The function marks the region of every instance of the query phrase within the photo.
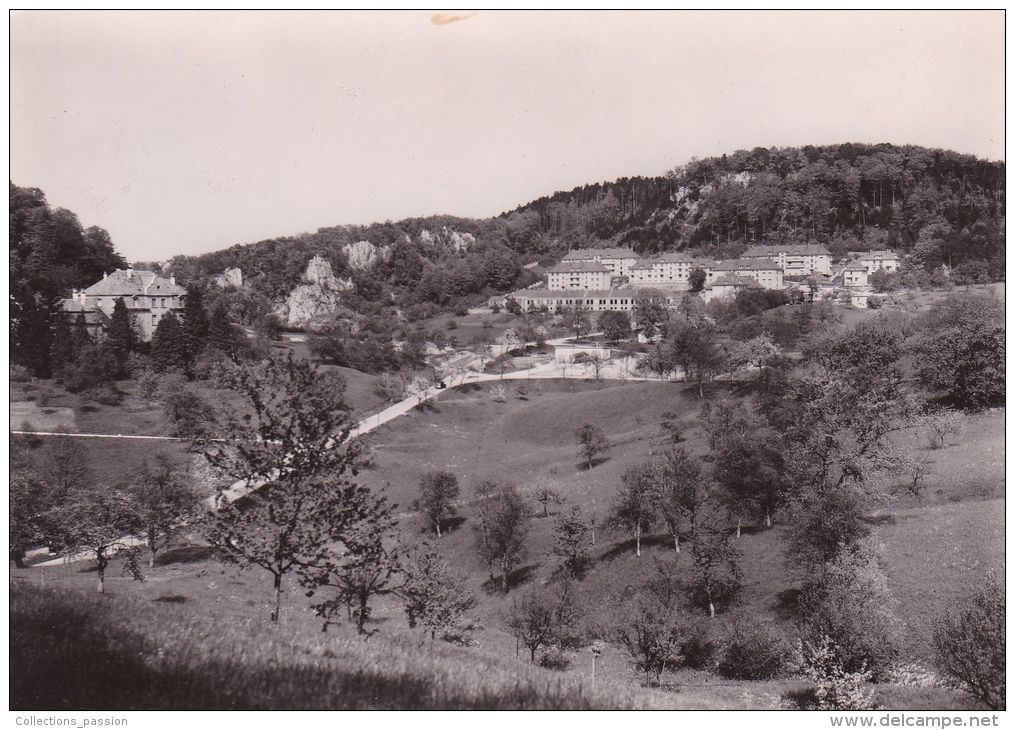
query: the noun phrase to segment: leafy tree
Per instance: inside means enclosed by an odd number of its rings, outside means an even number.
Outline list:
[[[424,633],[420,643],[424,642],[427,632],[432,643],[438,631],[447,632],[458,627],[467,610],[473,606],[475,601],[474,595],[466,589],[464,576],[452,569],[435,544],[424,542],[412,552],[406,565],[404,582],[399,592],[403,600],[410,629],[422,626]]]
[[[506,593],[509,589],[509,575],[525,558],[529,516],[523,498],[513,486],[497,486],[480,500],[476,530],[476,547],[481,558],[492,572],[495,565],[500,569],[502,588]]]
[[[759,372],[759,379],[763,378],[765,366],[771,361],[779,356],[780,352],[779,348],[773,341],[771,335],[763,333],[740,344],[737,349],[737,358],[740,362],[757,367]]]
[[[689,273],[689,291],[694,292],[699,292],[703,289],[707,279],[707,273],[702,267],[694,267]]]
[[[600,427],[592,424],[586,423],[576,431],[576,436],[580,450],[580,455],[583,460],[587,464],[587,468],[591,470],[594,465],[594,461],[596,457],[607,450],[610,446],[609,442],[605,434]]]
[[[194,285],[189,285],[184,300],[181,328],[188,363],[192,364],[208,341],[210,325],[208,315],[204,306],[202,292],[200,288]]]
[[[828,710],[866,710],[873,709],[872,698],[873,690],[866,690],[865,686],[872,678],[872,673],[864,667],[852,671],[844,667],[837,647],[833,639],[826,635],[822,635],[815,641],[800,640],[798,647],[799,663],[802,674],[814,684],[814,704],[807,709]]]
[[[703,397],[703,384],[709,381],[719,373],[723,365],[721,354],[718,344],[718,334],[714,325],[705,318],[685,319],[672,329],[671,338],[671,348],[673,359],[683,370],[687,379],[698,384],[699,397]]]
[[[17,568],[25,568],[24,557],[30,548],[44,543],[47,534],[46,511],[52,503],[52,498],[46,483],[30,469],[12,469],[9,485],[9,555]]]
[[[770,526],[772,514],[783,502],[783,487],[785,480],[781,445],[777,435],[763,419],[750,412],[741,404],[720,403],[706,419],[714,478],[729,509],[737,518],[737,537],[740,537],[743,516],[754,514],[764,517],[765,523]]]
[[[834,641],[836,657],[846,672],[869,671],[876,680],[883,680],[898,657],[898,627],[893,615],[893,603],[879,555],[871,544],[865,540],[853,550],[841,551],[827,563],[821,576],[805,584],[800,600],[802,637],[813,644],[819,643],[824,635]]]
[[[272,575],[275,605],[270,619],[279,620],[284,579],[295,571],[314,570],[333,558],[335,550],[343,549],[347,537],[366,526],[383,523],[393,509],[384,498],[350,479],[355,475],[359,450],[349,439],[353,424],[344,401],[344,382],[334,374],[318,371],[314,366],[287,353],[259,362],[231,368],[224,376],[224,384],[237,394],[237,403],[225,409],[221,425],[223,442],[197,442],[213,466],[245,483],[250,491],[240,500],[229,501],[224,493],[218,494],[218,507],[207,537],[225,558],[246,568],[257,567]]]
[[[715,530],[700,530],[692,546],[693,572],[690,586],[693,601],[707,610],[710,618],[714,618],[717,608],[723,608],[731,604],[736,598],[741,586],[742,572],[740,565],[740,553],[727,535]]]
[[[567,327],[574,332],[575,337],[580,339],[588,335],[591,331],[591,318],[588,310],[580,305],[567,310],[566,317]]]
[[[632,532],[635,538],[637,557],[641,555],[641,534],[650,529],[656,518],[654,513],[655,473],[651,465],[636,465],[629,468],[622,477],[622,486],[615,498],[612,509],[614,521]]]
[[[535,663],[537,653],[540,648],[556,644],[566,643],[578,617],[578,612],[574,596],[569,583],[563,582],[557,592],[550,587],[531,589],[513,601],[506,621],[513,634],[530,652],[530,661]]]
[[[665,524],[674,543],[675,552],[680,553],[680,528],[685,522],[689,524],[693,540],[700,524],[709,509],[710,495],[710,484],[699,461],[684,448],[678,447],[669,450],[652,464],[653,478],[653,500],[658,513]]]
[[[939,408],[924,414],[918,419],[918,423],[927,433],[929,445],[934,449],[940,449],[946,447],[948,436],[961,434],[963,426],[963,419],[961,414],[948,408]]]
[[[174,531],[184,525],[197,512],[198,498],[187,478],[166,454],[160,453],[155,456],[153,467],[146,459],[142,461],[135,480],[128,491],[129,505],[150,554],[149,567],[154,567],[158,551],[168,546]]]
[[[104,344],[91,344],[82,349],[75,361],[67,366],[60,374],[68,390],[75,393],[81,393],[114,383],[120,372],[120,364],[113,352]]]
[[[93,477],[85,451],[74,437],[60,437],[49,438],[40,453],[35,472],[45,484],[47,493],[54,502],[59,502],[72,492],[92,486]]]
[[[555,520],[551,553],[562,560],[561,565],[571,578],[579,580],[583,577],[588,566],[589,558],[586,543],[586,536],[589,530],[588,524],[578,505],[573,505],[570,511],[560,513],[556,516]]]
[[[190,383],[181,383],[177,388],[161,388],[161,397],[165,414],[170,424],[170,430],[173,436],[188,438],[196,438],[210,435],[213,429],[215,412],[211,404]]]
[[[52,371],[58,373],[73,362],[77,353],[75,349],[70,326],[65,316],[60,316],[55,318],[51,347],[49,355],[50,366]]]
[[[120,367],[119,375],[123,375],[128,355],[136,349],[139,338],[135,330],[135,325],[122,297],[116,300],[112,313],[105,343],[115,356]]]
[[[641,599],[623,612],[613,631],[613,639],[621,644],[630,656],[637,670],[645,673],[647,678],[654,676],[657,685],[664,671],[678,669],[682,662],[680,647],[687,637],[687,628],[679,615],[652,601]]]
[[[459,496],[459,487],[457,478],[453,473],[446,471],[433,471],[424,473],[420,480],[420,496],[416,501],[415,505],[428,519],[434,528],[438,537],[442,536],[441,524],[455,514],[454,500]]]
[[[606,311],[599,315],[599,326],[607,340],[612,341],[620,341],[629,339],[631,335],[631,319],[628,313],[623,311]]]
[[[947,400],[962,409],[978,409],[1003,403],[1005,394],[1005,330],[1003,305],[992,297],[954,294],[932,307],[923,320],[921,333],[914,338],[912,349],[920,382],[929,389],[942,393]]]
[[[981,589],[966,602],[958,612],[945,614],[935,628],[934,643],[939,667],[971,695],[992,709],[1005,709],[1006,703],[1006,603],[1004,590],[990,574]]]
[[[217,301],[212,307],[208,317],[206,341],[209,346],[225,353],[235,359],[242,353],[245,340],[243,333],[231,322],[228,307],[221,301]],[[270,317],[261,321],[268,321]]]
[[[77,489],[66,495],[66,500],[47,511],[44,518],[48,528],[48,542],[53,549],[69,552],[86,552],[96,561],[98,582],[97,587],[101,594],[105,589],[105,572],[111,558],[118,552],[123,552],[128,556],[125,566],[136,580],[141,580],[142,576],[135,559],[128,538],[138,533],[141,527],[132,508],[129,497],[124,493],[97,489]]]
[[[156,366],[161,370],[169,370],[173,369],[186,370],[188,359],[187,345],[180,322],[174,313],[170,311],[160,319],[151,340],[151,357]]]
[[[398,555],[384,545],[394,523],[389,514],[371,523],[363,523],[346,533],[344,553],[331,555],[322,563],[302,572],[300,580],[310,598],[323,589],[331,589],[332,596],[312,605],[318,616],[324,619],[324,631],[329,626],[345,606],[359,633],[368,636],[365,626],[372,612],[369,602],[373,597],[391,594],[396,591],[395,579],[401,573]]]

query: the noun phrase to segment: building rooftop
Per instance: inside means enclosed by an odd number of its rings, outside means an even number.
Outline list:
[[[742,259],[717,261],[712,267],[713,271],[759,270],[781,270],[781,267],[775,262],[770,259],[764,258]]]
[[[630,248],[612,247],[607,248],[593,248],[577,249],[569,251],[563,258],[565,260],[584,260],[593,259],[597,257],[602,258],[615,259],[632,258],[637,259],[642,257]]]
[[[598,262],[593,260],[562,260],[561,262],[549,269],[547,269],[547,273],[577,273],[581,272],[600,273],[610,273],[610,269]]]
[[[151,271],[132,269],[118,269],[107,275],[101,280],[84,290],[86,295],[93,296],[113,296],[117,297],[136,296],[161,296],[182,295],[186,294],[186,290],[176,284],[174,279],[162,277]]]
[[[861,260],[899,260],[900,258],[897,254],[889,250],[874,250],[866,252],[860,252],[858,255]]]
[[[751,277],[739,276],[732,274],[724,274],[705,286],[706,289],[711,289],[717,286],[734,286],[752,289],[763,289],[764,287]]]
[[[784,245],[758,245],[750,247],[742,256],[744,258],[769,258],[774,255],[777,256],[781,253],[792,255],[821,255],[830,256],[831,254],[825,247],[819,244],[786,244]]]
[[[537,289],[522,289],[507,295],[507,298],[553,299],[569,299],[614,297],[623,296],[636,297],[640,289],[629,285],[622,285],[606,290],[583,289],[560,290],[551,290],[543,288]]]

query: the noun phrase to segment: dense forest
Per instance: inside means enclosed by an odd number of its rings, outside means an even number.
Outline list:
[[[534,216],[543,235],[563,239],[576,246],[592,238],[627,245],[641,252],[698,248],[733,256],[751,243],[820,242],[838,252],[884,245],[914,254],[917,262],[929,268],[943,264],[955,265],[970,259],[988,261],[998,278],[1004,274],[1005,165],[949,151],[910,146],[846,144],[831,146],[742,150],[719,157],[695,159],[660,178],[624,178],[612,183],[588,185],[531,202],[502,217]]]
[[[49,358],[62,300],[72,288],[92,285],[106,272],[127,266],[124,258],[117,253],[107,231],[95,226],[83,229],[76,215],[67,209],[50,207],[42,191],[34,188],[21,188],[9,183],[10,332],[12,361],[40,375],[49,376]]]

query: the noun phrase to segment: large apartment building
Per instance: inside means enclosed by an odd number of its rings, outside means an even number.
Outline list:
[[[601,290],[609,289],[613,275],[610,269],[603,264],[593,260],[563,260],[555,266],[547,270],[547,287],[551,290],[582,290],[586,289]]]
[[[83,313],[91,335],[101,339],[107,326],[117,299],[123,299],[128,311],[136,323],[144,340],[150,340],[161,318],[170,312],[179,312],[183,307],[183,299],[187,290],[176,284],[174,275],[167,278],[148,270],[126,269],[103,275],[103,279],[87,288],[74,290],[71,297],[63,300],[63,311],[71,318]]]
[[[718,279],[728,274],[754,279],[758,284],[768,289],[780,289],[784,288],[783,270],[779,264],[772,260],[762,258],[742,259],[719,261],[713,264],[707,272],[706,284],[712,284]]]
[[[695,267],[701,267],[707,270],[711,262],[702,262],[682,253],[663,253],[654,257],[641,259],[630,269],[629,280],[632,284],[652,285],[678,284],[688,286],[690,273]]]
[[[742,255],[741,259],[764,259],[774,261],[780,265],[784,275],[791,276],[797,275],[804,276],[816,273],[830,275],[832,271],[831,262],[831,254],[825,247],[818,244],[788,244],[786,245],[759,245],[751,247]]]
[[[629,276],[631,268],[641,259],[640,255],[628,248],[613,247],[611,248],[598,248],[576,249],[568,252],[562,259],[562,263],[576,261],[595,262],[604,266],[610,271],[611,275],[616,277]]]

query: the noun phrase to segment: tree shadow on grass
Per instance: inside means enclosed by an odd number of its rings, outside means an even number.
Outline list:
[[[191,545],[189,546],[183,546],[167,549],[156,557],[155,565],[159,566],[175,564],[182,564],[205,561],[214,557],[216,551],[211,546],[203,545]]]
[[[580,462],[577,466],[578,470],[587,472],[596,467],[610,460],[609,456],[605,456],[599,457],[593,459],[590,467],[587,461]]]
[[[599,561],[605,561],[612,560],[622,555],[631,554],[633,557],[636,553],[636,539],[632,537],[613,544],[595,559]],[[652,535],[642,535],[641,544],[643,554],[648,548],[664,547],[675,555],[672,539],[668,534],[654,534]]]
[[[541,567],[541,563],[537,562],[532,564],[522,566],[510,572],[508,576],[507,585],[507,592],[531,582],[535,579],[537,571]],[[499,594],[501,595],[506,594],[501,580],[503,576],[497,575],[493,581],[488,579],[482,583],[482,589],[487,593],[493,595]]]

